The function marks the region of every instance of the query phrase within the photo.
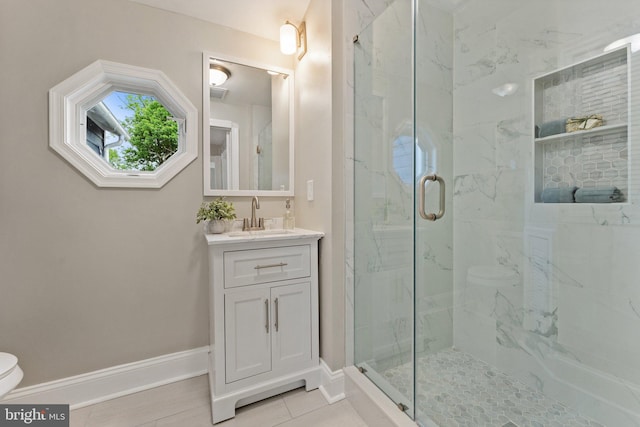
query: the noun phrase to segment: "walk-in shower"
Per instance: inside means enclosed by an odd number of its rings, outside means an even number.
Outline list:
[[[354,198],[353,202],[354,364],[407,415],[424,425],[457,426],[640,426],[640,112],[640,2],[632,0],[590,1],[576,0],[396,0],[376,9],[369,6],[370,21],[354,38]]]

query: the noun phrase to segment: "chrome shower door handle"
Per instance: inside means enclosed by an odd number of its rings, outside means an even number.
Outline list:
[[[425,175],[420,179],[419,186],[419,214],[424,220],[435,221],[443,217],[445,212],[445,182],[441,177],[435,174],[428,174],[430,175]],[[425,199],[426,181],[437,181],[440,187],[439,200],[439,209],[438,213],[425,213]]]

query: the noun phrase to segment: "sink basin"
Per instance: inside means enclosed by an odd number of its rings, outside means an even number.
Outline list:
[[[230,237],[238,237],[259,236],[271,236],[291,234],[295,234],[295,230],[275,229],[271,229],[269,230],[263,230],[241,231],[230,232],[226,234]]]

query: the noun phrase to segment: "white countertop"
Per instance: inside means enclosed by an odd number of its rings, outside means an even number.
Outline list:
[[[295,228],[294,230],[275,229],[271,229],[255,231],[233,231],[220,234],[205,234],[208,245],[218,245],[240,243],[254,242],[291,240],[311,238],[319,239],[324,236],[323,232]]]

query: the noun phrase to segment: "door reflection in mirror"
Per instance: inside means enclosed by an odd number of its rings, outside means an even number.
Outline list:
[[[210,164],[210,188],[215,189],[228,189],[239,190],[239,155],[238,124],[228,121],[210,119],[210,142],[209,146]]]

